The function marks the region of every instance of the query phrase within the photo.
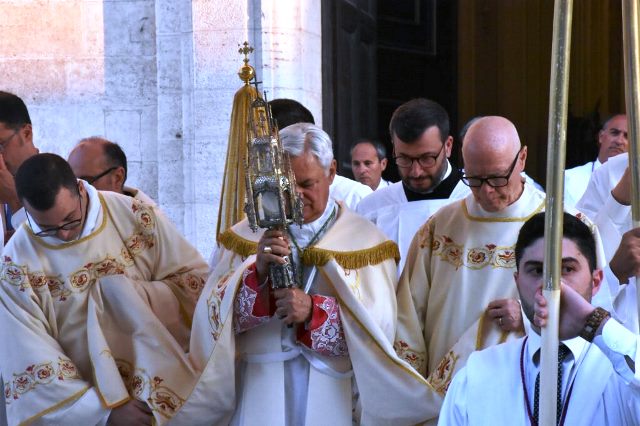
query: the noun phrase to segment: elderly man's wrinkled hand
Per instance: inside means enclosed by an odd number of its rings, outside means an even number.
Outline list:
[[[511,332],[520,331],[524,331],[521,307],[519,301],[515,299],[498,299],[489,303],[487,310],[487,315],[504,331]]]
[[[312,297],[297,288],[290,288],[288,289],[279,289],[274,291],[276,310],[275,315],[288,325],[293,324],[303,323],[311,319],[313,308]]]

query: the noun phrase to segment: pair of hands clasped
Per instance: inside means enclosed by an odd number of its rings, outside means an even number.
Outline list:
[[[292,288],[290,289],[278,289],[273,291],[276,307],[276,316],[281,319],[287,325],[307,322],[311,318],[313,305],[311,296],[305,293],[300,288]],[[291,251],[289,247],[289,241],[286,235],[283,231],[275,230],[267,230],[263,235],[259,241],[256,262],[256,266],[258,277],[258,282],[263,283],[269,276],[269,263],[285,264],[286,260],[282,257],[291,255]]]

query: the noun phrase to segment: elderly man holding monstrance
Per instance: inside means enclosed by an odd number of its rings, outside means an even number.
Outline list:
[[[295,190],[303,197],[302,223],[255,233],[246,219],[219,237],[224,249],[217,267],[213,272],[203,296],[209,300],[209,322],[194,319],[194,327],[211,324],[209,328],[195,333],[202,335],[208,331],[218,338],[212,345],[192,349],[197,353],[208,353],[207,348],[212,350],[211,361],[221,352],[223,362],[208,362],[204,376],[234,368],[234,359],[225,355],[231,346],[239,360],[236,383],[216,381],[216,395],[235,394],[237,400],[231,422],[235,424],[278,424],[282,425],[376,423],[386,421],[398,424],[413,424],[434,416],[441,401],[421,377],[396,356],[391,343],[395,332],[396,319],[394,282],[396,275],[397,246],[381,234],[376,227],[329,197],[329,187],[336,171],[331,142],[327,134],[315,125],[299,122],[280,131],[280,138],[295,177]],[[286,274],[269,272],[274,267],[279,271],[292,271],[294,287],[275,283]],[[265,198],[257,210],[273,208]]]

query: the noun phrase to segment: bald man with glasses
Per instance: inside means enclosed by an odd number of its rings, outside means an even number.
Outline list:
[[[522,335],[525,329],[517,292],[512,283],[516,265],[514,248],[520,227],[530,217],[544,208],[545,194],[529,184],[521,174],[525,167],[527,152],[526,146],[522,146],[515,126],[506,117],[481,117],[471,125],[464,138],[462,152],[465,168],[461,181],[470,188],[471,194],[440,209],[419,230],[411,244],[406,264],[398,286],[398,310],[402,315],[396,338],[396,347],[415,360],[414,365],[443,396],[455,372],[462,367],[473,350],[485,348]]]
[[[118,144],[101,137],[93,136],[79,141],[69,155],[68,161],[77,178],[84,180],[99,190],[117,192],[140,200],[148,204],[156,205],[154,201],[141,190],[125,185],[128,170],[126,154]]]

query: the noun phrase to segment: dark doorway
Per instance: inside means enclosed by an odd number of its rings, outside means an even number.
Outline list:
[[[400,104],[417,97],[426,97],[439,103],[450,113],[452,135],[457,134],[457,1],[419,0],[372,0],[368,1],[326,0],[322,3],[323,53],[323,125],[334,139],[340,174],[351,176],[349,150],[351,144],[358,136],[377,139],[386,144],[391,158],[391,144],[387,129],[391,115]],[[391,164],[384,176],[389,179],[398,180],[395,165]],[[454,151],[453,163],[457,165],[457,147]]]

